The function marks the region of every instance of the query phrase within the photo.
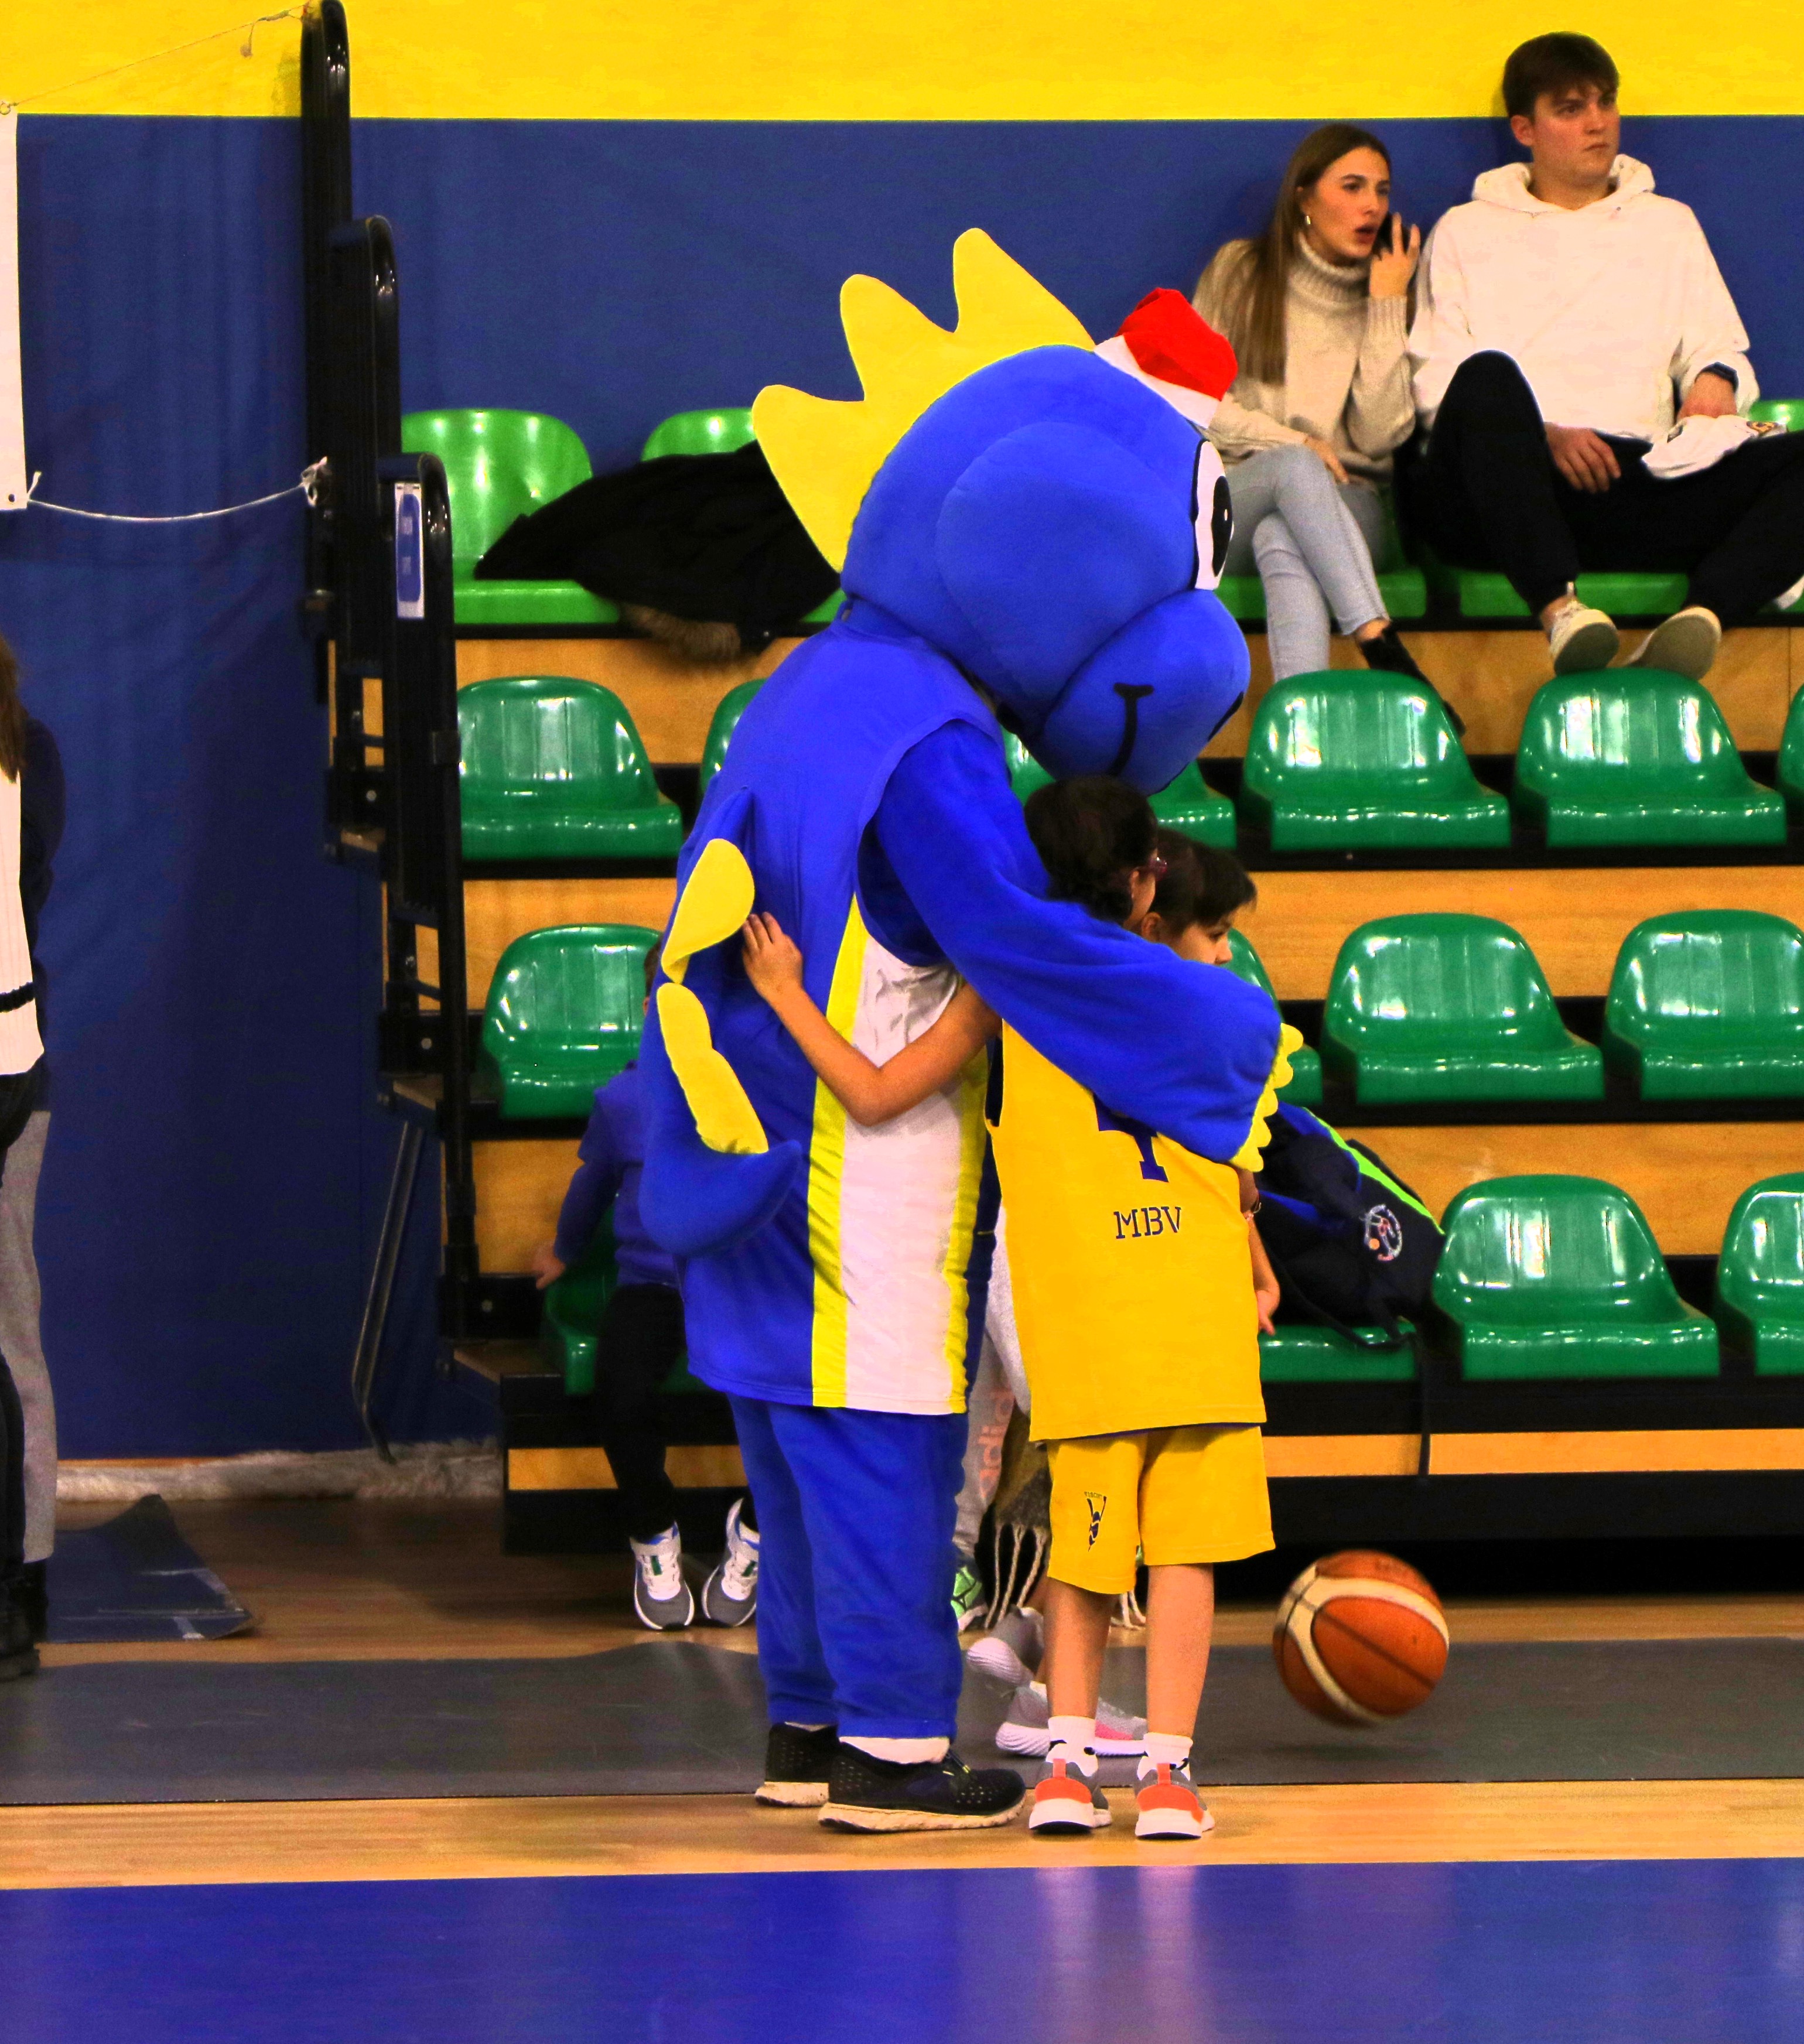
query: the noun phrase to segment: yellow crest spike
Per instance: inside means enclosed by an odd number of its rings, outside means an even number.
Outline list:
[[[1017,353],[1050,344],[1091,349],[1090,337],[1075,316],[981,229],[970,229],[953,244],[953,278],[960,320],[951,332],[938,326],[890,286],[873,278],[856,275],[841,288],[841,321],[865,396],[856,402],[822,400],[783,386],[767,386],[753,405],[754,430],[785,494],[823,555],[837,568],[843,566],[853,522],[871,482],[890,452],[929,406],[970,375]]]

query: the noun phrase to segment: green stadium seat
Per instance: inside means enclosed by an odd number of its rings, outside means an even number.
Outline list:
[[[1607,1063],[1636,1083],[1643,1099],[1769,1097],[1804,1094],[1804,931],[1779,916],[1726,909],[1690,912],[1649,919],[1631,931],[1618,954],[1606,1007],[1602,1046]]]
[[[1317,1108],[1322,1104],[1322,1076],[1320,1052],[1306,1045],[1291,1055],[1293,1080],[1280,1093],[1280,1098],[1299,1107]],[[1276,1002],[1276,994],[1253,946],[1237,928],[1229,932],[1229,957],[1227,968],[1243,979],[1260,988]]]
[[[1242,825],[1268,829],[1273,851],[1508,847],[1511,834],[1508,804],[1477,782],[1441,701],[1433,691],[1405,678],[1378,672],[1344,670],[1297,676],[1273,686],[1258,705],[1249,736],[1240,802]]]
[[[1748,1187],[1737,1200],[1728,1224],[1717,1270],[1714,1315],[1724,1339],[1752,1358],[1760,1375],[1804,1374],[1804,1174],[1771,1177]]]
[[[711,719],[699,766],[699,788],[704,793],[723,763],[733,733],[748,706],[764,684],[760,678],[737,685],[721,699]]]
[[[618,1279],[610,1218],[605,1216],[585,1255],[546,1290],[540,1340],[540,1350],[548,1365],[563,1377],[566,1393],[573,1397],[587,1397],[595,1387],[599,1328]],[[690,1373],[686,1356],[679,1358],[659,1389],[665,1395],[708,1393],[710,1389]]]
[[[732,452],[755,439],[749,407],[725,407],[680,413],[664,420],[652,432],[644,444],[640,459],[648,461],[671,455],[689,455]]]
[[[1387,1347],[1365,1346],[1326,1327],[1280,1324],[1274,1334],[1259,1336],[1261,1379],[1265,1382],[1390,1382],[1413,1381],[1417,1373],[1413,1347]],[[1385,1331],[1375,1327],[1356,1331],[1375,1343],[1385,1339]],[[1400,1324],[1407,1333],[1414,1331],[1407,1321]]]
[[[1040,786],[1051,785],[1053,777],[1034,759],[1021,740],[1012,732],[1004,732],[1004,747],[1013,790],[1018,801],[1024,802]]]
[[[1433,1285],[1434,1301],[1458,1327],[1463,1376],[1468,1379],[1584,1378],[1716,1376],[1719,1369],[1719,1335],[1713,1321],[1680,1301],[1648,1223],[1629,1195],[1603,1181],[1575,1175],[1505,1177],[1475,1185],[1455,1197],[1444,1220],[1446,1238]]]
[[[509,1118],[588,1116],[594,1090],[629,1065],[637,1055],[643,1027],[645,957],[659,939],[656,932],[627,924],[560,925],[529,932],[510,943],[494,970],[483,1023],[479,1076],[499,1101],[502,1115]]]
[[[1574,586],[1580,601],[1618,618],[1666,617],[1685,605],[1688,578],[1682,574],[1602,571],[1579,574]],[[1479,620],[1528,618],[1531,612],[1502,573],[1494,571],[1459,567],[1442,561],[1425,545],[1421,550],[1429,590],[1463,618]]]
[[[1804,813],[1804,689],[1793,696],[1783,730],[1778,760],[1777,779],[1783,794],[1795,809]]]
[[[731,453],[755,440],[751,409],[744,406],[691,411],[673,415],[660,422],[645,441],[640,459],[648,461],[675,455],[690,455]],[[830,622],[844,603],[844,592],[837,589],[800,622],[821,626]]]
[[[569,580],[479,581],[472,578],[475,563],[517,517],[537,510],[592,476],[589,457],[579,436],[565,423],[545,415],[506,409],[448,409],[408,414],[402,421],[402,448],[407,452],[437,454],[446,470],[452,523],[455,619],[459,626],[589,626],[618,624],[619,611],[614,604]]]
[[[1151,798],[1151,805],[1160,824],[1217,848],[1233,849],[1236,841],[1236,819],[1233,802],[1205,782],[1198,761],[1191,762],[1168,786]]]
[[[1529,707],[1517,761],[1514,797],[1521,818],[1544,831],[1549,849],[1654,844],[1780,844],[1787,839],[1786,805],[1779,794],[1754,782],[1746,773],[1721,712],[1706,689],[1681,677],[1649,669],[1624,669],[1557,677],[1540,690]]]
[[[1388,916],[1360,926],[1344,941],[1331,975],[1321,1035],[1322,1058],[1329,1076],[1351,1087],[1360,1104],[1491,1100],[1598,1100],[1604,1094],[1602,1053],[1565,1029],[1538,962],[1521,936],[1502,923],[1477,916],[1437,912]]]
[[[1772,398],[1756,400],[1748,409],[1748,416],[1752,421],[1777,424],[1791,432],[1804,430],[1804,398]]]
[[[474,682],[459,691],[464,853],[467,859],[512,860],[578,858],[634,859],[674,858],[680,849],[683,828],[680,807],[660,792],[638,733],[624,704],[610,691],[591,682],[557,676],[517,676]]]
[[[1379,562],[1378,582],[1388,616],[1394,620],[1421,619],[1427,609],[1428,588],[1423,571],[1407,559],[1398,531],[1392,494],[1387,488],[1382,493],[1387,513],[1387,540]],[[1262,579],[1256,574],[1223,578],[1217,592],[1232,617],[1242,624],[1263,622],[1267,614]]]

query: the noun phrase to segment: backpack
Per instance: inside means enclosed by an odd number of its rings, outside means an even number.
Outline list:
[[[1270,1139],[1257,1183],[1261,1201],[1257,1228],[1282,1289],[1280,1316],[1298,1316],[1325,1326],[1367,1348],[1396,1348],[1409,1339],[1400,1322],[1425,1312],[1444,1235],[1420,1198],[1365,1147],[1347,1139],[1305,1109],[1281,1102],[1270,1124]]]

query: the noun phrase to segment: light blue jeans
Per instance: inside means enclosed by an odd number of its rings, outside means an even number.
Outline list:
[[[1266,599],[1267,644],[1275,679],[1327,669],[1329,659],[1330,617],[1344,634],[1387,614],[1373,566],[1386,540],[1383,505],[1375,490],[1360,484],[1337,485],[1321,459],[1303,447],[1287,447],[1260,452],[1227,470],[1235,528],[1223,573],[1260,575]]]

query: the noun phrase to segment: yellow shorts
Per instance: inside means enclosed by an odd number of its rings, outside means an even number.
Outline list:
[[[1273,1546],[1261,1430],[1255,1424],[1186,1427],[1049,1443],[1048,1450],[1052,1483],[1050,1576],[1079,1588],[1114,1596],[1134,1588],[1137,1554],[1150,1566],[1229,1562],[1270,1550]]]

